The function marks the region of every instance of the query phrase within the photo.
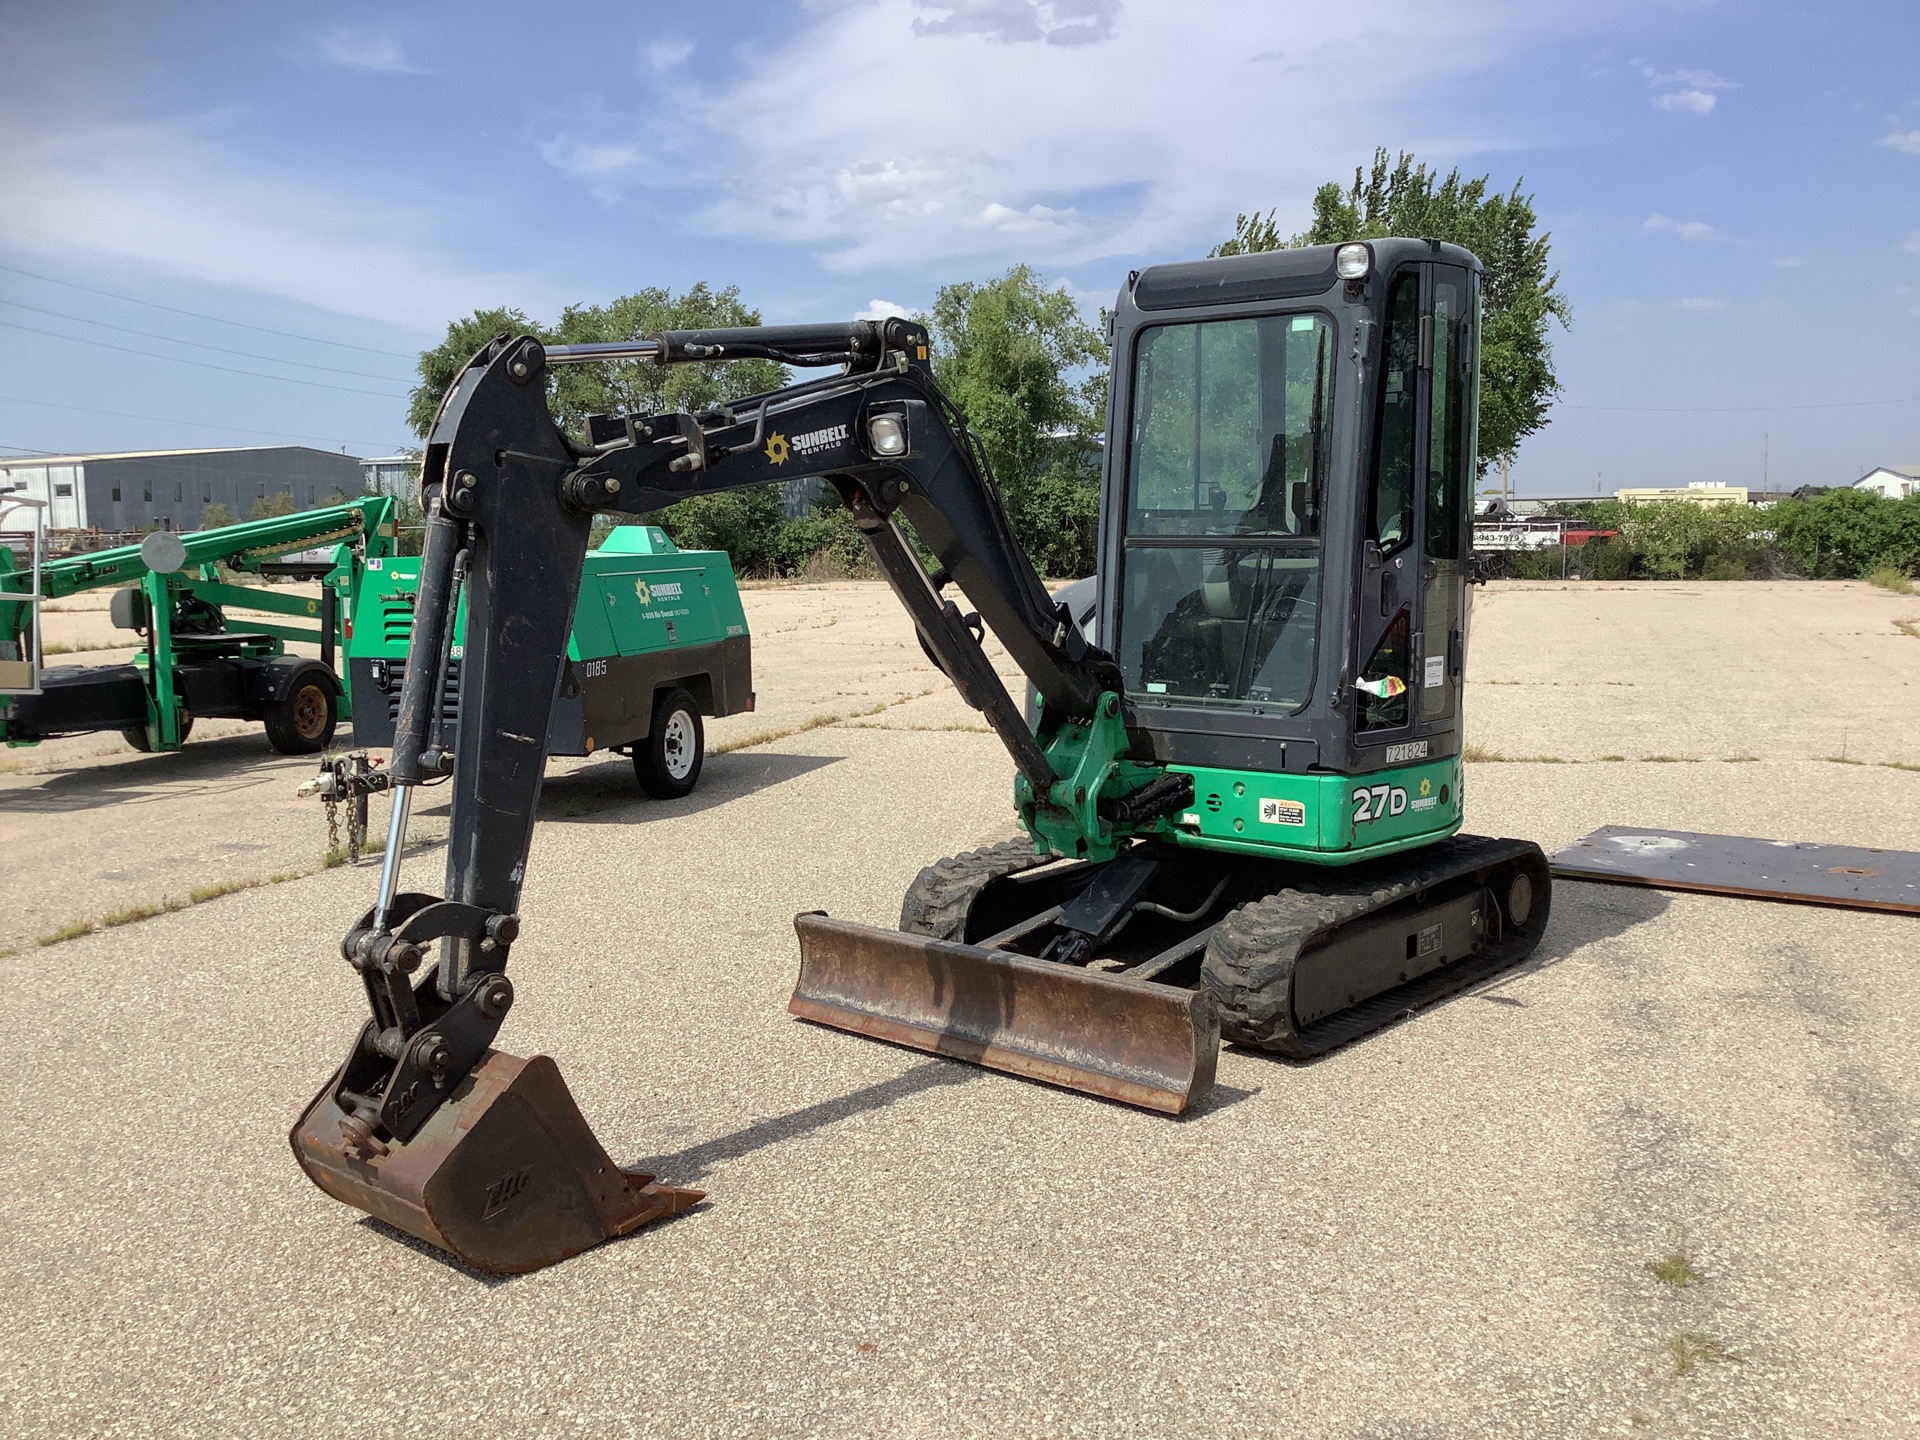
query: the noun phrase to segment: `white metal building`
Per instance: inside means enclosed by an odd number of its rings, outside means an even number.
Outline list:
[[[205,507],[218,503],[233,521],[251,519],[256,503],[285,493],[296,510],[323,504],[336,495],[353,496],[362,492],[362,473],[359,458],[302,446],[244,448],[129,452],[0,459],[0,486],[48,502],[47,523],[50,530],[88,529],[129,532],[155,528],[181,530],[201,528]]]

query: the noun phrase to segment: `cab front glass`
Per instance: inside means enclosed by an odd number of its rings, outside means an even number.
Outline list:
[[[1318,311],[1156,326],[1140,333],[1134,356],[1117,647],[1128,697],[1139,705],[1174,704],[1294,711],[1307,704],[1312,684],[1320,574],[1320,532],[1333,396],[1334,329],[1330,317]]]

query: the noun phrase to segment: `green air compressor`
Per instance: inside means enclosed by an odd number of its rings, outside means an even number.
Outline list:
[[[641,788],[656,798],[676,798],[695,788],[704,759],[704,717],[743,713],[754,708],[748,628],[729,558],[724,551],[680,551],[657,525],[625,525],[614,528],[598,548],[588,552],[547,739],[549,755],[584,756],[608,750],[630,753]],[[347,658],[357,746],[391,747],[406,670],[420,565],[417,556],[369,561],[350,627]],[[441,659],[440,714],[434,748],[448,755],[461,701],[466,614],[464,594]]]

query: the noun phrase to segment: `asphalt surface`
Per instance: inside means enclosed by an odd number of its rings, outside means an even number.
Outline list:
[[[541,1273],[504,1282],[479,1276],[319,1195],[292,1165],[284,1133],[357,1033],[363,1002],[333,943],[372,890],[370,873],[340,868],[0,961],[0,1165],[0,1431],[7,1434],[1323,1436],[1904,1436],[1920,1431],[1920,920],[1572,883],[1558,886],[1547,942],[1525,967],[1309,1066],[1228,1050],[1211,1103],[1176,1122],[802,1024],[783,1013],[796,965],[790,916],[806,908],[886,924],[921,863],[1007,831],[1008,767],[995,742],[943,694],[714,757],[698,792],[668,805],[632,800],[609,764],[553,779],[533,852],[506,1049],[553,1055],[613,1155],[710,1192],[697,1211]],[[1920,832],[1920,772],[1807,757],[1753,761],[1474,763],[1467,779],[1473,828],[1557,845],[1607,821],[1911,848]],[[1516,590],[1476,617],[1476,667],[1500,653],[1499,626],[1592,645],[1595,678],[1658,681],[1643,659],[1568,620],[1549,630]],[[1545,684],[1477,743],[1519,754],[1538,715],[1561,706],[1563,756],[1618,721],[1602,685],[1569,702]],[[1738,714],[1640,732],[1646,753],[1739,754]],[[1703,643],[1709,674],[1738,671],[1749,633]],[[1780,685],[1777,706],[1843,708],[1852,689],[1811,695]],[[1696,1276],[1676,1289],[1647,1268],[1677,1252]],[[1674,1341],[1703,1356],[1676,1375]]]

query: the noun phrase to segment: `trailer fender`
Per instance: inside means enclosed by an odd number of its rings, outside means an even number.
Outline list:
[[[344,694],[340,680],[330,668],[312,657],[283,655],[264,662],[250,678],[249,699],[255,707],[282,700],[309,678],[318,678],[336,699]]]

